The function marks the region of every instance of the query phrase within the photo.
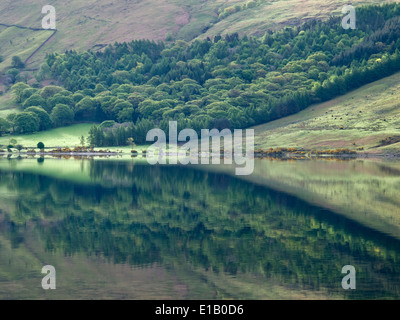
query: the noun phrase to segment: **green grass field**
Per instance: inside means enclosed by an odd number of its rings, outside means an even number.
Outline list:
[[[36,148],[38,142],[43,142],[46,148],[61,147],[72,147],[79,146],[81,136],[88,137],[89,130],[94,125],[86,123],[84,124],[78,124],[30,134],[22,135],[9,135],[0,137],[0,145],[6,146],[11,138],[16,139],[18,144],[20,144],[28,148]],[[133,147],[132,146],[118,147],[97,148],[94,150],[106,149],[112,152],[121,153],[121,157],[129,159],[131,154],[131,150],[133,149],[139,152],[139,154],[149,146],[147,144]]]
[[[365,152],[374,153],[396,152],[400,151],[400,143],[393,143],[381,147],[381,141],[390,137],[395,138],[392,143],[400,136],[400,73],[375,82],[340,97],[324,103],[312,106],[299,113],[269,123],[254,127],[256,138],[256,148],[266,149],[272,147],[291,147],[307,149],[325,149],[348,148],[352,149],[363,148]]]
[[[17,142],[25,147],[36,147],[37,143],[41,141],[45,144],[46,148],[49,147],[62,147],[67,146],[72,147],[80,145],[80,137],[83,136],[86,138],[90,129],[93,124],[78,124],[64,127],[63,127],[37,133],[24,135],[6,136],[0,137],[0,145],[7,145],[11,137],[17,140]]]

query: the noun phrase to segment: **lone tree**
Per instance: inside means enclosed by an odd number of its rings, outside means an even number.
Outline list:
[[[12,59],[12,67],[15,68],[20,69],[24,68],[25,65],[24,64],[19,56],[13,56]]]
[[[17,140],[13,138],[12,137],[9,141],[7,148],[8,152],[12,152],[12,147],[13,149],[16,144],[17,144]]]
[[[131,137],[127,139],[127,143],[131,145],[133,147],[137,146],[136,145],[133,138]]]
[[[45,147],[44,143],[43,142],[39,142],[37,145],[37,148],[41,150],[42,153]]]
[[[85,145],[85,138],[86,137],[82,136],[80,138],[80,143],[83,148]]]
[[[16,145],[15,147],[20,153],[21,151],[23,148],[24,147],[20,144]]]

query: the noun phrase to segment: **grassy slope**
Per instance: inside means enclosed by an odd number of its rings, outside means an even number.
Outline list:
[[[5,118],[8,114],[16,112],[19,112],[21,109],[14,101],[12,97],[11,92],[8,92],[0,96],[0,117],[1,117]]]
[[[158,40],[164,40],[167,33],[175,34],[185,26],[187,27],[182,32],[186,38],[192,38],[200,32],[214,17],[214,12],[227,1],[212,0],[204,2],[180,0],[148,0],[124,1],[102,0],[71,0],[67,2],[60,0],[56,0],[51,3],[56,9],[57,17],[57,28],[58,32],[54,40],[47,45],[43,52],[33,58],[31,62],[34,66],[43,59],[45,52],[61,52],[71,49],[84,50],[92,48],[95,44],[104,44],[127,41],[144,38]],[[42,7],[48,3],[43,0],[4,0],[0,5],[0,22],[7,24],[15,24],[37,28],[41,28],[41,21],[44,15],[40,14]],[[0,45],[8,45],[4,40]]]
[[[231,15],[215,24],[200,37],[217,35],[235,32],[258,35],[263,35],[266,29],[275,29],[287,25],[297,25],[311,18],[316,18],[323,19],[333,15],[342,15],[341,10],[342,6],[350,4],[345,0],[328,0],[323,2],[316,0],[279,0],[275,1],[264,1],[264,3],[254,8],[243,10]],[[351,2],[354,7],[365,4],[371,4],[382,3],[382,1],[368,0],[370,1],[356,0]],[[248,1],[239,1],[243,3]]]
[[[365,152],[374,153],[396,152],[400,151],[400,143],[377,147],[384,138],[400,136],[400,73],[397,74],[375,82],[333,100],[310,107],[297,114],[255,127],[256,141],[256,148],[266,149],[270,147],[292,147],[308,149],[364,148]],[[339,129],[343,125],[343,130]]]
[[[0,26],[0,55],[4,57],[4,61],[0,63],[0,71],[7,67],[11,65],[11,60],[14,55],[18,56],[24,61],[31,54],[51,35],[52,31],[45,30],[41,31],[36,31],[18,28],[16,27],[6,27]]]

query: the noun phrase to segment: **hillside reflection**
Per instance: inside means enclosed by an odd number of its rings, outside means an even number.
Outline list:
[[[203,172],[188,168],[163,166],[149,166],[120,161],[88,161],[85,163],[91,183],[63,179],[55,176],[21,171],[0,169],[0,235],[8,240],[14,250],[28,243],[28,235],[35,234],[44,250],[53,255],[73,256],[80,254],[103,257],[112,264],[127,264],[137,267],[156,265],[178,271],[189,264],[193,269],[202,270],[211,275],[227,274],[239,278],[250,274],[262,280],[257,285],[262,286],[272,281],[293,290],[323,291],[332,296],[346,298],[400,298],[399,271],[400,241],[361,225],[335,213],[309,204],[295,197],[231,177],[223,174]],[[341,287],[341,268],[348,264],[355,265],[357,272],[357,290],[345,292]],[[230,292],[232,298],[251,298]],[[46,161],[41,166],[51,165]]]

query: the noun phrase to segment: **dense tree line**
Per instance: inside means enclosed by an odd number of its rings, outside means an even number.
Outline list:
[[[400,4],[393,3],[380,6],[365,6],[357,9],[357,30],[344,30],[341,25],[341,17],[333,17],[326,21],[311,20],[299,27],[286,27],[276,32],[268,31],[260,38],[244,36],[240,37],[236,34],[198,40],[189,43],[179,40],[171,44],[142,40],[110,45],[101,52],[82,52],[68,51],[64,54],[50,54],[37,75],[38,80],[50,77],[62,83],[63,87],[51,86],[40,89],[30,87],[18,82],[13,88],[16,99],[32,117],[39,115],[27,110],[30,106],[42,108],[49,116],[54,127],[82,121],[116,121],[112,128],[100,126],[104,137],[92,141],[94,145],[125,144],[124,139],[117,139],[118,133],[144,142],[145,133],[141,128],[147,126],[162,126],[171,119],[196,130],[215,127],[217,122],[231,128],[244,128],[276,119],[298,112],[313,103],[324,101],[400,70]],[[13,125],[12,114],[9,121],[12,128],[24,132],[20,125]],[[29,126],[28,130],[37,129]],[[41,125],[38,130],[46,128]]]

